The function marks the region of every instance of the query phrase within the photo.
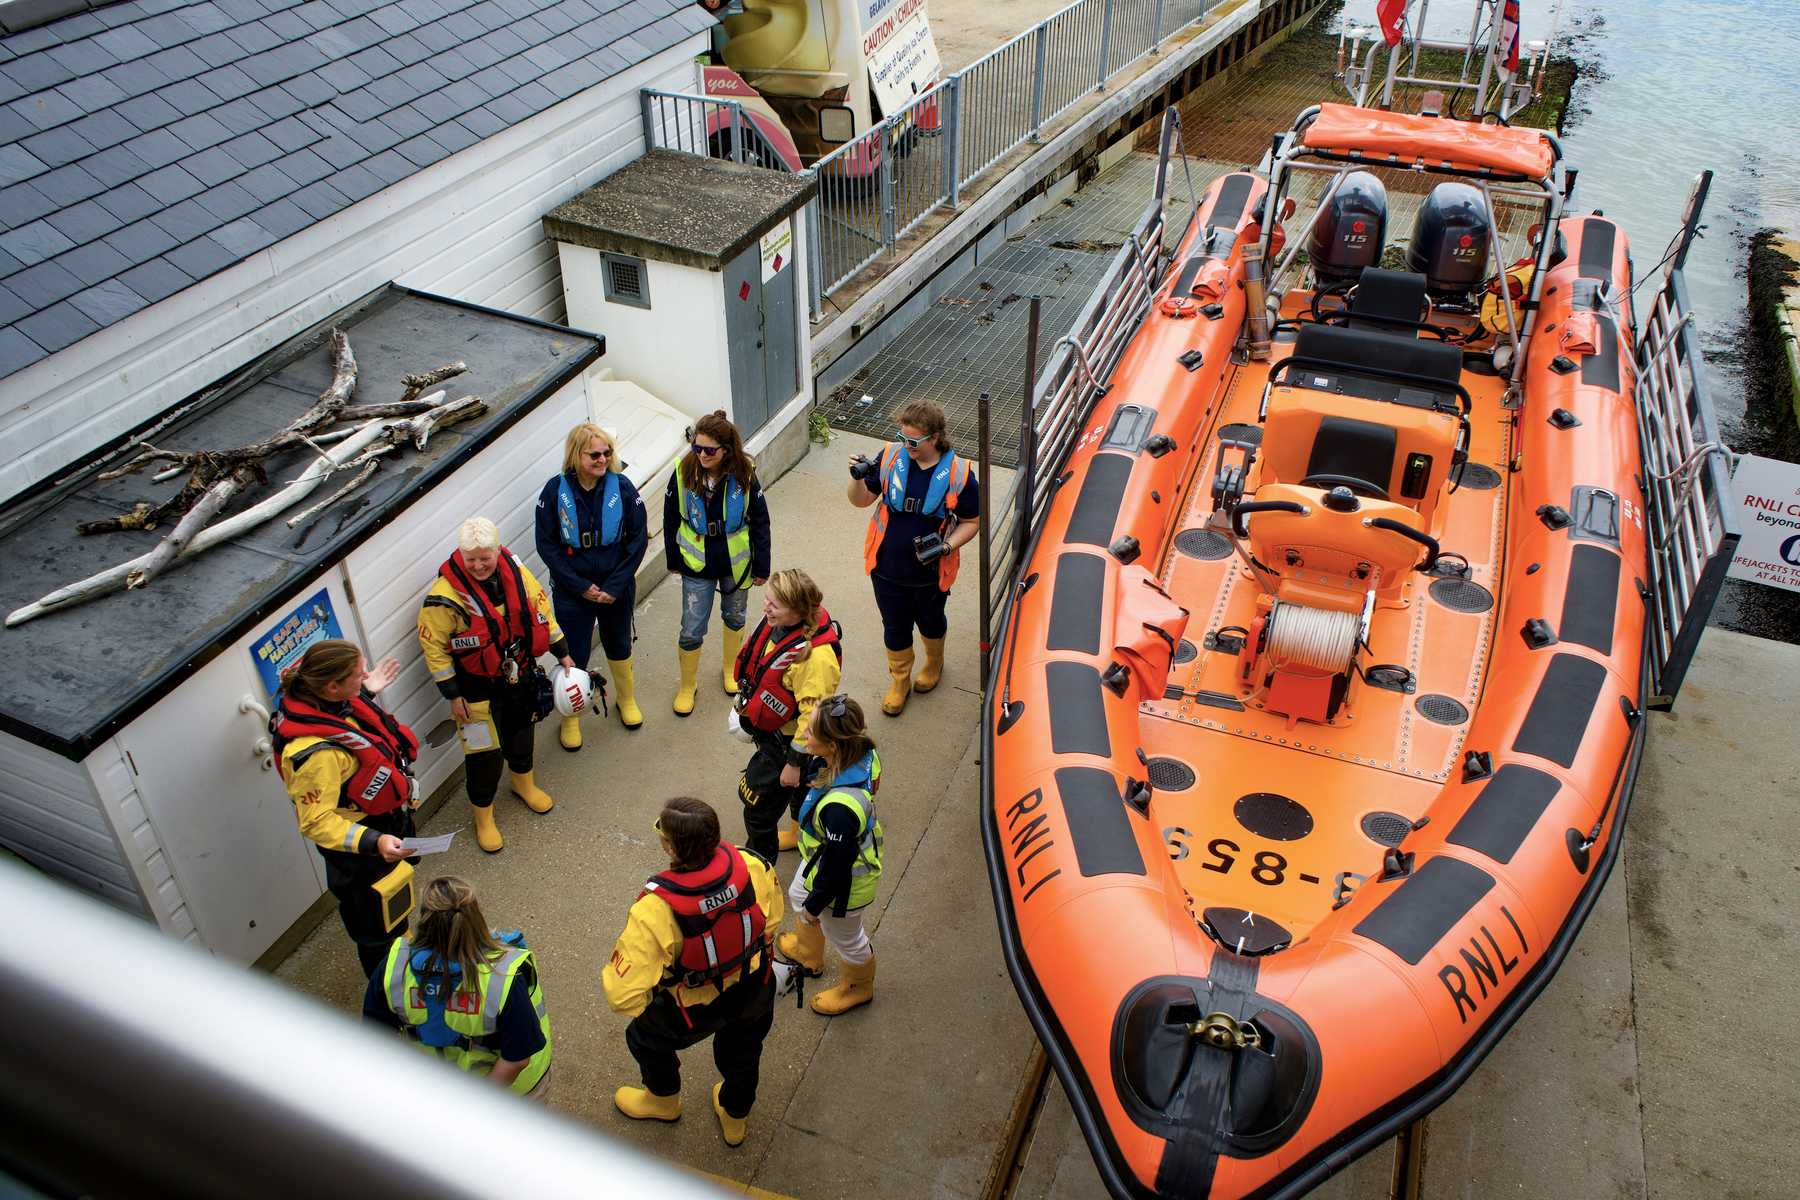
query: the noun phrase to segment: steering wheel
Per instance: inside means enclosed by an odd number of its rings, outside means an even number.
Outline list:
[[[1358,494],[1367,494],[1376,499],[1387,501],[1390,497],[1386,489],[1370,481],[1345,475],[1321,473],[1307,476],[1301,480],[1301,486],[1320,488],[1327,491],[1335,487],[1343,486]]]

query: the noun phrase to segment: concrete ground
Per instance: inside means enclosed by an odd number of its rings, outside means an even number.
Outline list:
[[[636,732],[591,720],[580,753],[562,752],[551,721],[538,728],[538,781],[558,799],[554,811],[539,817],[505,794],[496,802],[506,846],[498,855],[483,855],[469,835],[467,803],[453,796],[423,832],[461,831],[451,852],[422,860],[421,874],[459,873],[475,882],[492,925],[523,928],[540,960],[555,1042],[551,1105],[595,1128],[700,1170],[780,1194],[807,1197],[979,1197],[1033,1042],[1003,967],[979,841],[974,747],[978,710],[974,555],[951,599],[950,658],[944,683],[893,721],[875,712],[886,679],[879,624],[860,558],[865,516],[844,499],[846,457],[877,447],[872,439],[839,434],[769,489],[776,567],[801,566],[814,574],[846,635],[845,686],[872,714],[883,757],[884,880],[868,919],[879,962],[875,1004],[834,1020],[782,1006],[764,1054],[761,1088],[746,1144],[734,1151],[722,1145],[708,1097],[717,1074],[704,1046],[684,1055],[685,1118],[673,1125],[634,1123],[613,1109],[613,1088],[638,1079],[623,1042],[624,1019],[606,1008],[598,975],[644,878],[665,866],[649,827],[664,798],[679,793],[699,795],[719,808],[727,836],[743,836],[735,785],[749,748],[725,735],[716,622],[703,655],[700,705],[685,721],[671,714],[680,589],[666,581],[639,604],[636,663],[644,725]],[[361,1009],[362,983],[347,939],[332,916],[276,972],[281,979],[347,1012]]]

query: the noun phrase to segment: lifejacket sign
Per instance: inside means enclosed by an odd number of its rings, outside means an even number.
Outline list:
[[[250,645],[250,653],[267,692],[272,698],[280,687],[280,672],[296,662],[310,645],[323,640],[341,638],[342,633],[327,589],[322,589],[281,618]]]
[[[870,84],[884,114],[897,113],[916,96],[928,90],[941,75],[941,63],[928,20],[926,0],[859,0],[857,8],[861,23],[863,56],[866,60]]]
[[[1732,483],[1740,508],[1741,537],[1728,576],[1800,592],[1800,465],[1746,454],[1739,456]]]

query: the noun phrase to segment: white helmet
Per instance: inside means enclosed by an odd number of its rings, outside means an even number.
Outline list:
[[[593,689],[591,677],[586,670],[578,668],[572,669],[559,665],[552,674],[551,681],[556,709],[563,717],[579,716],[589,708]]]

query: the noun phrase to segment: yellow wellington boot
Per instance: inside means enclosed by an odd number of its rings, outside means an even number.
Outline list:
[[[807,975],[816,977],[822,973],[824,964],[824,935],[820,925],[799,920],[792,931],[780,934],[777,940],[777,952],[780,957],[799,966]]]
[[[478,806],[472,804],[476,840],[481,849],[490,853],[499,851],[503,845],[503,840],[494,817],[492,805]]]
[[[668,1096],[659,1096],[640,1086],[621,1086],[615,1090],[615,1105],[628,1117],[638,1120],[676,1121],[680,1116],[683,1108],[680,1093]]]
[[[694,709],[700,652],[699,647],[692,650],[678,650],[680,669],[680,685],[673,702],[673,710],[678,716],[687,717]]]
[[[720,1099],[722,1082],[715,1084],[712,1090],[712,1104],[719,1121],[723,1138],[726,1144],[731,1147],[737,1147],[743,1143],[747,1135],[747,1118],[738,1118],[730,1116],[722,1106]]]
[[[945,638],[922,638],[925,648],[924,665],[913,679],[912,686],[916,693],[927,693],[937,686],[941,679],[944,662]]]
[[[912,686],[911,673],[914,661],[914,652],[910,647],[903,651],[886,651],[890,675],[890,684],[882,699],[882,711],[888,716],[898,716],[904,708]]]
[[[727,694],[736,695],[739,690],[735,669],[744,635],[743,630],[723,627],[722,650],[722,688]]]
[[[873,996],[872,986],[875,974],[875,959],[873,954],[864,964],[844,963],[839,985],[816,994],[811,1003],[812,1010],[826,1016],[835,1016],[869,1003]]]
[[[558,734],[558,740],[563,749],[572,752],[579,750],[582,745],[582,737],[580,727],[580,721],[578,716],[567,716],[560,719]]]
[[[791,826],[784,826],[778,829],[778,850],[783,852],[798,849],[798,836],[797,827]]]
[[[545,813],[551,810],[554,804],[553,798],[535,785],[533,772],[513,773],[511,785],[512,791],[534,812]]]
[[[613,702],[624,726],[631,731],[640,728],[644,718],[635,698],[635,678],[632,658],[620,660],[607,659],[612,679],[614,693]]]

